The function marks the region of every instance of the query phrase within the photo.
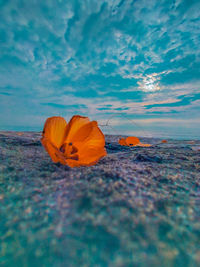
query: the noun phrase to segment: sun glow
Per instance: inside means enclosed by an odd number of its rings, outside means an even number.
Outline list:
[[[160,90],[160,86],[159,85],[158,80],[155,74],[150,74],[152,75],[149,75],[143,78],[143,80],[140,84],[139,82],[141,90],[145,91],[146,92],[152,92]]]

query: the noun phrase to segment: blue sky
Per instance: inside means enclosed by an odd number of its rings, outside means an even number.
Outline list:
[[[0,130],[41,130],[47,117],[57,115],[64,116],[68,121],[73,114],[85,115],[104,124],[112,116],[109,122],[114,130],[109,127],[102,127],[103,132],[139,135],[145,133],[149,136],[188,138],[200,138],[200,2],[196,0],[83,0],[42,0],[0,0]],[[120,113],[135,122],[133,124]]]

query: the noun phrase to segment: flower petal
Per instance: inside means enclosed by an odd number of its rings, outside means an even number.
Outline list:
[[[54,144],[46,138],[44,136],[41,140],[42,144],[50,156],[53,162],[55,162],[55,163],[59,162],[65,165],[66,163],[67,165],[67,163],[64,156]]]
[[[88,166],[93,165],[101,158],[106,155],[107,155],[107,153],[104,147],[105,145],[105,138],[103,134],[100,129],[99,129],[96,121],[92,121],[87,127],[91,130],[90,131],[88,130],[89,135],[88,135],[86,139],[82,142],[79,140],[75,142],[73,142],[74,146],[78,149],[77,153],[79,157],[78,161],[72,164],[77,166],[77,165],[81,166],[85,165]],[[71,164],[71,160],[70,163],[67,159],[68,164]]]
[[[92,147],[98,147],[100,148],[105,146],[105,139],[104,135],[98,126],[97,122],[96,121],[92,121],[88,127],[91,127],[91,129],[90,133],[87,138],[86,138],[84,142],[82,142],[78,141],[78,142],[74,142],[74,145],[79,149],[77,150],[81,151],[87,148]],[[78,148],[77,144],[80,142],[80,144]]]
[[[72,117],[66,128],[65,135],[65,142],[72,142],[70,141],[74,138],[73,137],[76,133],[81,127],[89,122],[89,118],[88,117],[78,116],[80,115],[76,115]]]
[[[140,143],[135,146],[146,147],[151,147],[153,145],[150,144],[146,144]]]
[[[93,130],[94,124],[94,122],[91,122],[87,123],[80,127],[76,132],[70,141],[73,143],[76,142],[83,142],[88,138],[90,138],[90,136]]]
[[[46,120],[43,131],[43,138],[47,138],[55,147],[60,148],[61,144],[62,145],[65,135],[66,127],[67,127],[67,123],[64,118],[60,117],[51,117]]]
[[[107,154],[105,148],[104,149],[105,143],[105,138],[103,134],[100,129],[99,129],[96,121],[94,121],[90,124],[94,125],[91,132],[87,139],[82,144],[78,150],[79,158],[79,160],[86,163],[87,164],[89,164],[99,159]],[[77,147],[77,143],[75,143],[76,148]]]
[[[86,153],[81,153],[81,158],[80,156],[76,162],[76,160],[68,159],[66,160],[68,165],[71,167],[89,166],[91,166],[97,163],[100,159],[101,158],[107,155],[105,148],[94,148],[90,147],[92,148],[86,148],[88,149],[84,152]]]
[[[140,143],[140,142],[139,138],[133,136],[131,137],[127,137],[125,140],[127,145],[130,146],[134,146]]]

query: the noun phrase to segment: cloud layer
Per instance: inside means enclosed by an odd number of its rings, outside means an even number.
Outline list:
[[[200,4],[198,0],[194,1],[178,0],[171,1],[141,0],[74,0],[69,1],[55,0],[42,1],[36,0],[17,0],[13,1],[3,0],[0,4],[0,123],[1,129],[41,129],[46,116],[61,115],[68,119],[74,114],[87,115],[102,122],[115,114],[123,113],[133,120],[140,120],[140,125],[149,132],[160,134],[164,131],[154,122],[157,120],[164,123],[169,136],[190,136],[196,137],[200,131],[199,115],[200,111]],[[118,121],[117,130],[122,133],[131,132],[132,127],[128,124],[124,126],[124,120],[117,115]],[[175,119],[180,127],[174,124]],[[145,122],[149,120],[148,128]],[[196,120],[194,124],[189,122]]]

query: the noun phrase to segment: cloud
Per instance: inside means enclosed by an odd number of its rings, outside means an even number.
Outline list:
[[[7,125],[15,122],[21,124],[20,116],[41,117],[58,114],[70,116],[73,112],[99,118],[113,113],[122,112],[134,118],[138,116],[167,116],[176,114],[181,120],[186,115],[192,118],[194,111],[200,109],[198,92],[200,85],[200,51],[199,44],[200,24],[199,11],[200,5],[199,1],[175,1],[119,0],[86,0],[59,1],[51,0],[42,2],[33,0],[27,1],[17,0],[15,1],[2,1],[0,8],[0,49],[1,53],[0,58],[0,105],[1,113],[7,110],[10,115],[6,117],[1,116],[1,125]],[[41,128],[41,120],[35,119],[34,124]]]

